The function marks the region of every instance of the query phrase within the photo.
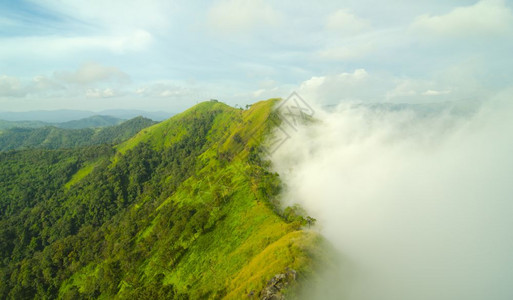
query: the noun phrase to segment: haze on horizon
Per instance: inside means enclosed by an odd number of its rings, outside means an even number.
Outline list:
[[[315,3],[299,3],[295,1],[236,0],[200,1],[135,0],[91,1],[24,0],[0,2],[0,106],[3,111],[70,109],[99,110],[118,108],[173,111],[180,111],[201,101],[213,98],[232,104],[243,105],[271,97],[285,97],[294,89],[307,99],[333,104],[346,100],[367,102],[418,103],[487,98],[508,86],[512,75],[513,22],[512,3],[504,0],[408,1],[403,0],[371,1],[342,1],[322,0]]]

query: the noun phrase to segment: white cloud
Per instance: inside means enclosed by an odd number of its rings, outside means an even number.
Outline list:
[[[16,97],[39,98],[60,98],[64,97],[79,98],[85,96],[88,98],[104,98],[118,96],[122,94],[108,85],[115,85],[118,89],[128,83],[130,79],[128,75],[116,67],[105,66],[94,62],[90,62],[84,64],[74,71],[56,71],[53,76],[37,75],[30,80],[6,75],[0,76],[0,96],[8,98]]]
[[[118,96],[118,93],[111,88],[100,89],[96,88],[94,89],[87,89],[86,93],[86,97],[89,98],[109,98],[113,97]]]
[[[476,37],[487,38],[491,36],[501,36],[510,35],[513,31],[513,15],[511,9],[505,5],[505,1],[499,0],[482,0],[472,6],[458,7],[447,14],[435,16],[427,14],[418,17],[411,26],[412,32],[439,37]]]
[[[24,87],[23,88],[19,79],[14,77],[4,75],[0,75],[0,96],[7,97],[18,97],[25,96],[27,92]]]
[[[43,47],[47,47],[53,51],[79,51],[100,49],[104,49],[116,53],[135,52],[145,50],[150,45],[153,40],[152,35],[146,31],[141,29],[137,29],[129,33],[120,35],[83,37],[54,37],[42,38],[41,42]]]
[[[379,96],[387,89],[383,85],[382,79],[387,77],[372,76],[364,69],[357,69],[350,73],[346,72],[334,75],[320,76],[313,77],[301,83],[297,92],[310,101],[327,104],[337,103],[341,101],[367,101],[378,102],[383,98]]]
[[[208,26],[216,32],[225,35],[250,33],[257,28],[269,28],[281,24],[282,15],[277,11],[265,0],[219,0],[214,3],[208,12],[207,21]]]
[[[105,66],[98,63],[93,62],[89,62],[82,65],[75,71],[61,71],[55,72],[55,77],[60,80],[64,82],[72,84],[85,85],[114,81],[115,82],[121,83],[129,81],[129,76],[125,73],[119,69],[115,67]]]
[[[164,0],[133,0],[129,1],[119,0],[113,0],[105,1],[101,0],[79,1],[39,0],[30,0],[38,5],[52,11],[72,17],[90,26],[102,28],[110,32],[122,33],[139,29],[157,31],[165,29],[170,26],[172,19],[170,16],[176,11],[176,2]]]
[[[39,75],[31,79],[33,80],[23,80],[17,77],[2,75],[0,78],[0,96],[7,97],[24,97],[30,95],[34,95],[45,96],[49,93],[60,90],[64,89],[63,85],[55,80],[48,77]]]
[[[446,95],[451,93],[451,90],[433,90],[429,89],[424,92],[423,95],[430,96]]]
[[[333,31],[335,34],[344,36],[349,35],[357,34],[371,29],[370,21],[361,18],[351,13],[345,9],[341,9],[331,14],[327,17],[325,27],[329,30]]]
[[[58,82],[56,79],[47,77],[47,76],[38,75],[33,78],[31,83],[28,84],[32,87],[31,90],[36,93],[38,92],[42,92],[56,90],[61,90],[65,88],[62,82]]]
[[[369,21],[352,14],[346,9],[340,9],[327,16],[324,28],[327,35],[326,46],[322,49],[317,51],[316,56],[324,60],[341,61],[346,61],[357,60],[365,57],[376,50],[376,40],[372,35],[362,36],[357,36],[362,34],[371,32],[372,27]]]
[[[376,50],[376,46],[373,41],[365,41],[362,43],[356,43],[347,45],[331,47],[327,47],[326,49],[321,50],[316,54],[322,59],[337,61],[351,61],[365,58]]]
[[[136,29],[131,34],[124,36],[118,37],[111,40],[111,42],[107,44],[111,51],[115,52],[122,53],[126,51],[140,51],[144,50],[151,44],[153,40],[153,36],[148,32],[141,29]]]
[[[418,102],[432,101],[451,100],[446,97],[434,99],[437,96],[451,95],[452,90],[446,86],[448,83],[437,82],[429,80],[407,79],[395,79],[396,87],[386,92],[386,100],[392,102],[412,102],[412,100],[416,100]]]
[[[193,100],[207,100],[207,93],[193,84],[189,84],[182,82],[164,81],[160,81],[156,82],[149,83],[137,88],[134,93],[137,95],[150,98],[163,98],[178,99],[182,100],[186,99]]]
[[[9,37],[0,38],[0,55],[7,58],[12,57],[27,57],[31,59],[40,59],[53,58],[62,59],[69,56],[75,56],[79,53],[86,53],[99,50],[106,51],[116,54],[122,54],[134,52],[144,51],[151,45],[153,38],[151,34],[144,30],[138,29],[126,34],[112,35],[82,36],[47,36]]]
[[[322,104],[335,104],[346,101],[376,103],[380,102],[403,103],[422,103],[452,101],[471,99],[478,100],[489,95],[488,89],[480,85],[475,75],[477,71],[468,66],[460,70],[457,65],[453,65],[421,80],[414,77],[399,77],[393,74],[376,71],[369,72],[364,69],[357,69],[352,72],[346,72],[338,74],[312,77],[302,82],[297,89],[298,93],[310,101]]]
[[[396,98],[398,98],[406,96],[416,96],[418,93],[417,88],[415,84],[412,84],[410,80],[404,80],[400,82],[399,82],[395,88],[387,92],[386,97],[387,101],[393,100]]]
[[[342,105],[333,113],[315,110],[319,121],[297,131],[273,154],[273,164],[286,185],[284,201],[301,204],[318,222],[320,230],[340,252],[342,276],[329,275],[318,281],[317,291],[312,287],[305,288],[305,299],[384,300],[411,299],[419,300],[438,299],[442,300],[465,299],[471,300],[492,299],[511,299],[513,288],[509,282],[513,274],[513,241],[510,237],[513,220],[510,213],[513,209],[511,179],[513,175],[513,110],[511,89],[502,100],[491,102],[476,114],[463,116],[445,114],[426,116],[408,111],[385,111]]]
[[[248,94],[241,94],[237,95],[241,99],[247,99],[251,103],[255,101],[268,99],[273,98],[284,98],[290,94],[292,90],[291,86],[285,85],[279,85],[274,87],[262,88],[258,89]]]
[[[351,62],[360,61],[367,62],[379,59],[386,61],[393,61],[398,59],[398,52],[411,43],[411,41],[402,28],[390,28],[386,29],[373,29],[364,31],[357,34],[344,36],[344,35],[333,36],[332,32],[318,50],[314,53],[316,57],[322,60],[337,62]]]

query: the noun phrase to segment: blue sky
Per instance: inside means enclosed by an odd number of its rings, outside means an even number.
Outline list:
[[[272,97],[285,97],[292,91],[298,91],[307,100],[325,103],[349,101],[412,103],[486,98],[511,86],[513,59],[513,1],[497,0],[413,1],[399,0],[371,1],[332,1],[324,0],[313,2],[249,0],[194,1],[151,0],[73,1],[45,0],[13,1],[0,2],[0,110],[69,109],[99,110],[113,108],[180,111],[200,101],[215,98],[231,104],[245,104]]]

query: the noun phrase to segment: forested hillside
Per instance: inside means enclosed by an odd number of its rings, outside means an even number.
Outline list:
[[[67,299],[111,298],[130,299],[233,299],[271,297],[294,292],[296,285],[311,274],[316,263],[323,258],[320,236],[304,228],[313,220],[300,215],[298,209],[281,210],[278,204],[281,185],[278,175],[268,171],[268,164],[262,156],[263,140],[276,123],[267,121],[274,116],[272,109],[276,99],[254,104],[249,110],[236,109],[217,102],[204,102],[168,120],[145,129],[127,141],[115,146],[103,145],[61,150],[33,149],[0,153],[0,299],[60,298]]]
[[[31,148],[53,149],[78,147],[105,144],[116,144],[125,141],[134,135],[142,129],[156,123],[148,118],[138,117],[114,126],[96,128],[66,129],[52,126],[48,126],[37,128],[12,128],[0,132],[0,151]],[[68,126],[72,128],[80,125],[73,122],[69,122],[61,126]],[[86,124],[81,122],[81,126]]]

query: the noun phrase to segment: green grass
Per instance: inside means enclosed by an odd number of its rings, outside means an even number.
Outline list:
[[[77,171],[65,185],[65,189],[68,189],[75,184],[79,182],[94,170],[94,167],[98,165],[98,162],[89,162],[83,167]]]

